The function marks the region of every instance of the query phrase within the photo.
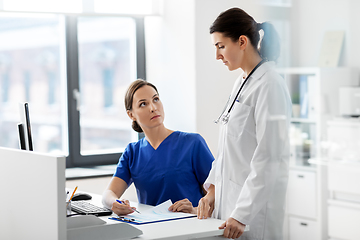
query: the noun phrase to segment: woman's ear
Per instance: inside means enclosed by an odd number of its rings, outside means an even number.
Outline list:
[[[238,42],[241,50],[244,50],[246,47],[248,43],[248,39],[245,35],[241,35],[239,38],[239,41]]]
[[[136,119],[133,115],[132,111],[131,110],[127,110],[127,113],[129,117],[132,121],[136,121]]]

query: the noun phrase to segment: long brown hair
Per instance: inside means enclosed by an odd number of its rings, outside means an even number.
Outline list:
[[[124,100],[125,104],[125,108],[130,111],[132,110],[133,98],[136,91],[142,87],[148,85],[146,86],[150,86],[155,89],[155,90],[158,94],[158,91],[156,87],[152,84],[142,79],[138,79],[131,83],[126,92]],[[135,131],[140,133],[143,132],[143,131],[139,125],[136,121],[133,121],[132,123],[132,127]]]

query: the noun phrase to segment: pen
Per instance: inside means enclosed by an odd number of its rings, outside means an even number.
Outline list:
[[[121,204],[126,204],[121,201],[121,200],[117,199],[116,201]],[[132,208],[133,210],[140,214],[142,214],[137,210]]]
[[[139,224],[135,222],[135,219],[130,219],[123,217],[110,217],[112,218],[108,218],[114,220],[127,222],[132,223],[134,223]]]
[[[79,186],[76,186],[67,204],[67,206],[72,199],[78,187]]]

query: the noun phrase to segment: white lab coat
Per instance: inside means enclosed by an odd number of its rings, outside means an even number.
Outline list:
[[[242,90],[231,112],[228,123],[219,122],[220,128],[218,155],[214,163],[204,186],[206,190],[212,183],[215,187],[215,206],[213,217],[225,220],[231,217],[250,227],[249,231],[244,233],[239,239],[256,240],[281,240],[285,203],[285,196],[288,178],[289,146],[289,139],[288,132],[291,114],[291,102],[288,90],[284,80],[275,70],[275,62],[265,62],[252,74]],[[229,108],[243,80],[243,73],[235,83],[227,109]]]

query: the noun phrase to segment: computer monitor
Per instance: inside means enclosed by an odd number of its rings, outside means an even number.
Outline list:
[[[18,125],[19,141],[20,145],[20,149],[26,150],[33,151],[33,148],[32,137],[29,111],[29,107],[27,102],[23,103],[19,103],[20,118],[20,122]]]

